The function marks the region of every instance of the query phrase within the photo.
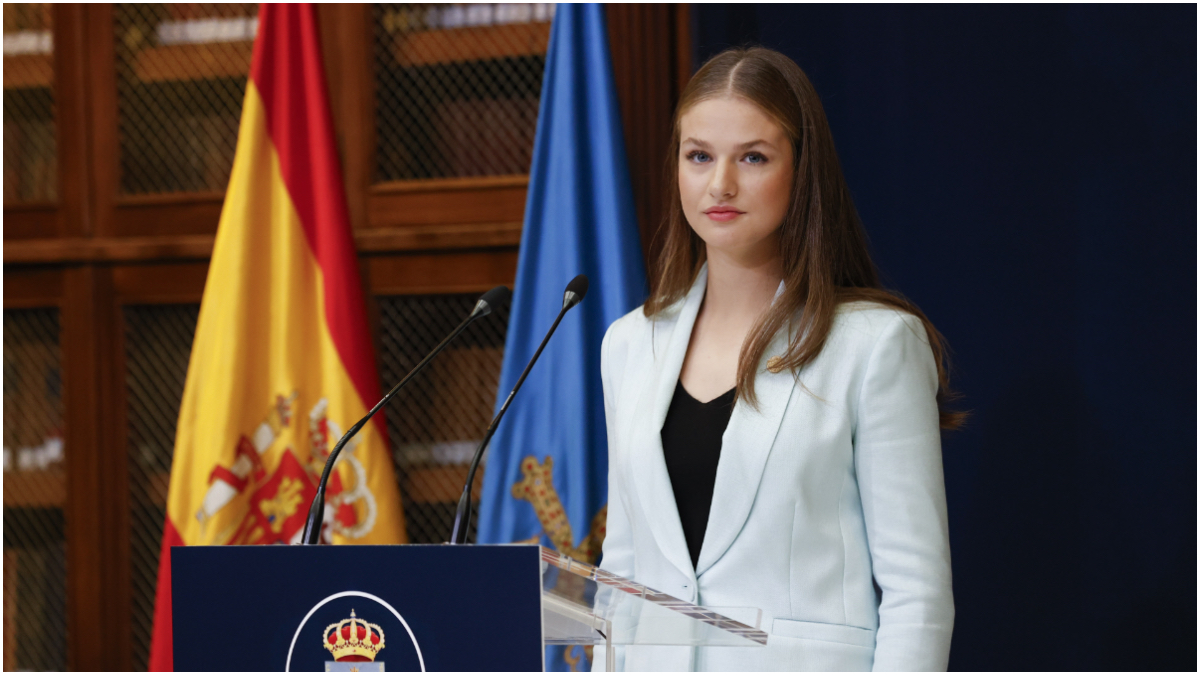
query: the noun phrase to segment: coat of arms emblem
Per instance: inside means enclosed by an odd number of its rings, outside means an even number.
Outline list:
[[[297,543],[302,534],[305,518],[330,449],[343,433],[341,427],[327,416],[328,400],[322,397],[308,412],[307,429],[294,429],[294,414],[298,393],[293,391],[290,396],[277,395],[265,418],[252,432],[239,437],[232,464],[215,466],[209,477],[209,486],[196,516],[207,544],[254,544]],[[373,529],[377,513],[375,498],[367,487],[365,469],[353,452],[359,441],[356,437],[343,449],[328,485],[325,518],[321,538],[329,544],[334,534],[359,539]],[[225,515],[225,509],[234,509],[236,513]]]
[[[357,617],[353,608],[349,617],[326,627],[323,633],[323,646],[334,657],[334,661],[326,663],[326,672],[384,672],[384,665],[382,661],[376,661],[376,657],[386,644],[383,630],[378,624],[370,623]]]

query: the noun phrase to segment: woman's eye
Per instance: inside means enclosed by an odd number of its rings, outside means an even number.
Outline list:
[[[747,154],[745,158],[748,163],[754,164],[758,164],[765,163],[767,160],[765,156],[759,153],[755,152]]]
[[[707,162],[710,158],[704,151],[694,150],[685,155],[687,160],[693,162]]]

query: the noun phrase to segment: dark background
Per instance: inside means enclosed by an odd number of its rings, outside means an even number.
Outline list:
[[[887,284],[913,298],[945,335],[955,355],[952,382],[972,415],[966,429],[943,436],[957,613],[950,665],[955,670],[1196,670],[1196,638],[1196,6],[929,6],[695,5],[693,17],[697,64],[729,45],[761,44],[785,52],[806,71],[823,100],[845,172]]]

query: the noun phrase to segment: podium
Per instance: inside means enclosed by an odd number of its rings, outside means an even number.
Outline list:
[[[429,545],[381,546],[276,546],[179,547],[171,549],[174,661],[176,671],[543,671],[546,645],[586,645],[605,652],[611,669],[617,645],[658,645],[762,647],[768,636],[759,626],[760,611],[750,608],[704,608],[672,597],[545,548],[529,545],[471,546]]]

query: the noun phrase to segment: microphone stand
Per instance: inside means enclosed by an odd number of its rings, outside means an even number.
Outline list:
[[[565,294],[563,306],[552,325],[519,378],[517,382],[489,426],[482,441],[476,451],[470,466],[466,483],[457,506],[450,544],[465,544],[471,515],[470,498],[475,475],[487,445],[512,401],[560,323],[567,312],[582,300],[587,290],[587,277],[579,274],[569,285]]]
[[[346,444],[383,406],[471,323],[475,320],[491,312],[491,306],[508,293],[508,288],[497,287],[480,299],[471,313],[444,339],[427,355],[360,420],[347,431],[332,449],[325,464],[316,492],[309,510],[300,544],[314,545],[319,543],[320,532],[324,514],[326,487],[333,467],[340,453]]]

